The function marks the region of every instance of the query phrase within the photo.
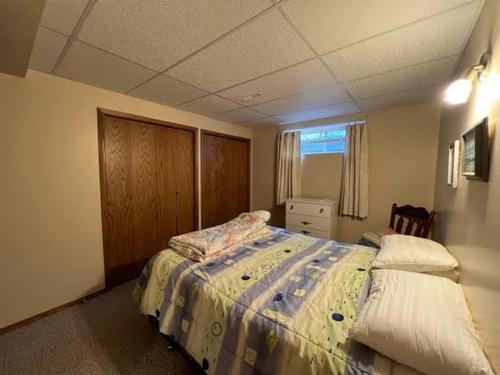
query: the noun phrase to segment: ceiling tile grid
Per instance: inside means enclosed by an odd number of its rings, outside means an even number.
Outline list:
[[[354,81],[347,82],[345,85],[351,94],[356,99],[360,99],[374,97],[427,86],[441,83],[445,81],[453,70],[458,58],[456,55],[448,58],[441,59],[426,63],[405,68]]]
[[[341,81],[349,81],[421,63],[443,57],[460,54],[464,41],[473,22],[476,4],[470,4],[448,12],[399,29],[334,52],[325,56],[324,59]]]
[[[281,123],[289,123],[300,122],[317,119],[323,118],[332,117],[359,112],[358,106],[353,102],[349,102],[325,106],[320,107],[303,111],[294,112],[281,115],[277,116]]]
[[[118,57],[110,54],[81,42],[75,41],[71,46],[62,62],[56,69],[55,74],[72,80],[79,81],[103,88],[123,93],[142,82],[152,77],[155,72]]]
[[[81,16],[89,0],[47,0],[40,23],[43,26],[66,35],[70,35]]]
[[[264,118],[260,118],[252,120],[243,121],[239,123],[239,125],[247,127],[264,127],[272,125],[275,125],[279,123],[279,120],[276,119],[271,117],[262,117]]]
[[[339,85],[335,85],[307,92],[257,105],[252,107],[253,108],[263,113],[270,115],[274,115],[283,114],[289,112],[295,112],[301,110],[317,107],[330,104],[336,104],[346,102],[350,100],[350,98],[346,91]]]
[[[201,114],[208,115],[215,115],[223,113],[228,112],[241,108],[241,105],[215,95],[210,95],[189,102],[181,105],[176,108],[188,111]]]
[[[437,100],[441,85],[452,73],[483,5],[483,0],[449,0],[431,1],[409,0],[398,2],[378,0],[367,2],[332,0],[305,1],[301,0],[245,0],[200,2],[179,0],[160,1],[110,0],[47,0],[30,62],[31,68],[144,99],[246,126],[310,120],[401,105]]]
[[[159,75],[128,92],[128,94],[134,96],[161,104],[172,106],[174,106],[208,95],[207,92],[187,84],[174,79],[165,75]]]
[[[40,26],[36,36],[30,60],[30,67],[36,70],[49,73],[51,72],[68,39],[67,37],[56,32]]]
[[[217,115],[214,117],[220,120],[230,122],[234,122],[238,123],[239,122],[253,120],[263,118],[267,116],[263,114],[248,108],[242,108],[236,110]]]
[[[280,14],[278,10],[273,9],[220,41],[205,49],[168,71],[169,75],[184,81],[192,83],[196,86],[212,92],[218,91],[223,89],[305,60],[314,57],[313,53],[304,43],[287,22]]]
[[[87,42],[102,48],[157,71],[163,71],[171,65],[224,34],[272,5],[269,0],[249,0],[176,1],[101,0],[97,3],[85,22],[78,37]]]
[[[419,104],[438,100],[444,91],[441,86],[432,86],[430,87],[426,87],[380,96],[375,97],[373,98],[361,99],[357,101],[363,111],[367,112],[377,110],[413,104]]]
[[[381,33],[389,31],[402,26],[453,8],[467,2],[467,0],[453,0],[431,1],[412,0],[406,1],[358,1],[324,0],[307,1],[299,0],[282,1],[283,7],[292,18],[297,26],[317,51],[321,54],[352,44]]]
[[[218,95],[227,98],[244,105],[254,105],[280,98],[293,95],[308,90],[327,86],[336,83],[336,81],[324,66],[319,59],[314,59],[284,69],[274,73],[267,75],[219,92]],[[260,94],[259,96],[250,100],[244,99],[256,94]]]

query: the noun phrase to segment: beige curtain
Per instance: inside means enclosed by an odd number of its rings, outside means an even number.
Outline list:
[[[300,131],[293,131],[289,132],[279,132],[277,141],[276,192],[276,196],[277,204],[280,205],[284,204],[286,199],[297,197],[299,197],[301,193],[301,166],[300,143]]]
[[[369,173],[368,166],[368,126],[365,124],[353,124],[346,127],[346,143],[343,166],[343,174],[340,201],[340,216],[349,216],[360,219],[368,218],[368,177]]]

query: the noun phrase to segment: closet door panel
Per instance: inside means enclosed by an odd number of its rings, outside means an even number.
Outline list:
[[[156,127],[157,136],[158,184],[159,244],[161,249],[167,248],[169,239],[173,236],[195,230],[195,220],[196,216],[195,207],[195,164],[194,149],[195,145],[194,132],[186,130],[164,127]]]
[[[197,230],[197,192],[196,188],[197,174],[197,159],[196,155],[197,129],[181,125],[105,110],[99,110],[99,147],[104,256],[107,288],[137,277],[148,260],[159,251],[168,247],[168,241],[173,235]]]
[[[105,252],[106,278],[108,286],[116,285],[137,276],[148,258],[158,250],[156,191],[157,187],[156,180],[156,140],[154,127],[140,123],[110,116],[103,116],[102,127],[102,160],[103,229]]]
[[[249,140],[208,132],[203,132],[202,139],[202,222],[203,229],[209,227],[227,222],[243,212],[249,211],[250,183],[249,175],[250,145]]]
[[[106,271],[106,282],[108,287],[117,284],[115,274],[120,265],[126,264],[126,257],[134,251],[134,238],[132,228],[132,212],[131,197],[132,177],[130,173],[131,159],[131,130],[129,126],[114,118],[104,117],[102,125],[103,141],[102,152],[102,175],[101,184],[103,200],[102,204],[104,251]]]
[[[133,258],[138,257],[141,264],[158,251],[158,220],[157,203],[156,142],[155,126],[144,124],[137,122],[132,122],[131,126],[132,136],[132,182],[133,194],[132,204],[133,213],[132,217],[135,242],[136,247],[139,251],[134,254]]]
[[[178,178],[177,183],[177,202],[178,234],[181,234],[197,230],[197,217],[198,213],[196,203],[196,159],[195,161],[196,150],[195,133],[183,130],[177,130],[177,154],[178,156],[177,171]]]
[[[160,249],[168,248],[168,242],[171,237],[176,235],[177,230],[176,217],[176,194],[177,178],[175,156],[176,147],[175,146],[175,130],[170,128],[158,128],[156,129],[158,146],[157,149],[157,158],[158,162],[157,167],[158,193],[158,222],[159,244]]]

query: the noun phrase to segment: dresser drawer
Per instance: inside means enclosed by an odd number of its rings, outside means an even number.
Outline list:
[[[311,228],[314,229],[326,231],[330,231],[331,225],[331,218],[326,218],[313,216],[299,215],[295,214],[287,213],[286,220],[287,224],[300,227],[303,229],[307,230]]]
[[[303,234],[314,237],[325,239],[330,239],[330,235],[329,231],[324,231],[311,228],[303,228],[299,226],[291,225],[290,226],[287,222],[286,229],[293,232],[294,232]]]
[[[292,202],[286,201],[286,211],[287,213],[303,215],[330,218],[331,216],[331,206],[325,205],[312,204]]]

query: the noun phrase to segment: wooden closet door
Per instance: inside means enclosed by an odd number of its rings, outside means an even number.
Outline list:
[[[147,260],[158,251],[158,229],[156,159],[156,139],[155,126],[115,117],[103,115],[100,128],[102,141],[101,146],[101,175],[103,231],[105,253],[106,281],[107,286],[113,286],[138,276]]]
[[[250,140],[211,132],[202,131],[202,227],[205,228],[224,223],[232,219],[242,213],[250,210]]]
[[[196,179],[195,156],[195,133],[187,130],[164,127],[157,127],[158,190],[159,243],[160,249],[167,248],[169,239],[176,235],[196,230],[196,210],[195,183]]]

